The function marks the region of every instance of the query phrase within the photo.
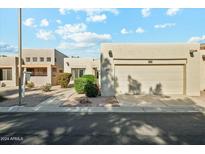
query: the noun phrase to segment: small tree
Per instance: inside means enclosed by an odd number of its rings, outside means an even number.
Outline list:
[[[68,87],[70,80],[70,79],[72,75],[69,73],[63,73],[59,75],[58,80],[59,85],[60,83],[61,88],[68,88]]]

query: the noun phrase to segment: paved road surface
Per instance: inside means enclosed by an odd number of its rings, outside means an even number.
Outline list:
[[[0,113],[0,144],[205,144],[205,115],[198,113],[174,114],[165,114],[149,113],[145,114],[129,113],[92,113],[88,114],[76,113]]]

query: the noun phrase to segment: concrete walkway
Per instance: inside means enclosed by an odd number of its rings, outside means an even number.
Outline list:
[[[66,102],[70,96],[74,94],[74,89],[70,89],[68,90],[61,91],[61,92],[54,95],[50,98],[42,102],[35,107],[37,108],[57,108],[63,105],[65,101]]]

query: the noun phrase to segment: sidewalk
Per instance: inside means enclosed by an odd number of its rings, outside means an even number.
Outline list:
[[[189,108],[191,107],[184,108],[186,107],[181,108],[177,107],[178,108],[154,107],[64,107],[48,106],[44,105],[46,106],[41,105],[43,106],[29,107],[20,106],[6,107],[0,107],[0,112],[4,113],[7,112],[78,112],[83,113],[102,112],[113,112],[136,113],[194,113],[201,112],[205,113],[205,110],[201,108]]]

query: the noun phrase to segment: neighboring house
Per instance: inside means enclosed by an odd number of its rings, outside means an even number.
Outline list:
[[[17,79],[18,81],[17,76],[18,73],[17,68],[18,58],[16,57],[12,57],[8,56],[10,57],[0,57],[0,86],[1,88],[2,84],[5,84],[7,86],[16,86],[17,84]]]
[[[51,83],[49,84],[56,85],[57,83],[57,76],[59,73],[63,73],[64,67],[64,66],[63,62],[65,57],[68,57],[55,49],[23,49],[22,54],[22,61],[23,59],[22,66],[24,71],[31,72],[31,74],[30,81],[34,82],[35,86],[41,86],[46,84],[47,83]],[[18,83],[17,78],[18,80],[18,66],[17,61],[18,63],[18,58],[16,57],[0,57],[0,84],[1,86],[2,82],[6,84],[6,86],[16,86]]]
[[[163,94],[168,95],[175,94],[193,96],[200,96],[200,90],[205,89],[205,61],[202,61],[202,50],[200,50],[200,44],[196,43],[162,44],[128,44],[106,43],[101,45],[101,92],[102,96],[112,96],[122,94]],[[201,75],[200,72],[204,72]]]
[[[59,73],[63,73],[64,68],[63,61],[65,57],[68,57],[55,49],[23,49],[22,58],[23,56],[23,67],[27,72],[31,72],[31,76],[30,81],[34,82],[35,85],[40,86],[45,85],[43,84],[49,83],[53,85],[56,85],[57,83],[57,76]]]
[[[95,75],[98,79],[99,75],[99,69],[100,61],[98,59],[88,58],[64,58],[64,72],[71,73],[72,75],[72,81],[76,78],[83,76],[85,74],[90,74]]]

